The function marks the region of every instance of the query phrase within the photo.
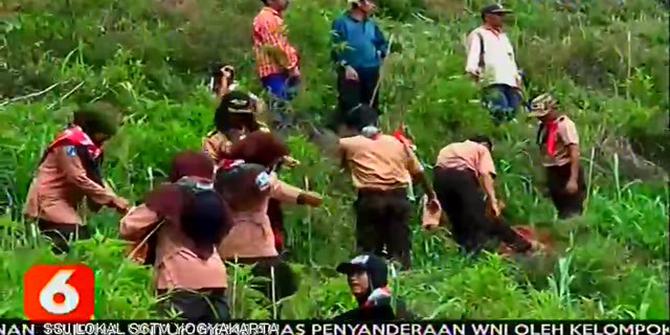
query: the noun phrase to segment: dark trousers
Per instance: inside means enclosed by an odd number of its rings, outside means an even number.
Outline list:
[[[338,107],[337,124],[343,124],[346,119],[348,112],[359,104],[369,104],[372,97],[379,78],[379,68],[368,68],[356,69],[359,80],[355,81],[346,79],[344,68],[339,68],[337,73],[338,79],[337,87],[338,89]],[[378,109],[379,101],[379,93],[378,91],[371,107]]]
[[[405,271],[411,267],[411,239],[409,225],[411,210],[411,205],[405,189],[399,189],[388,191],[361,189],[358,193],[358,198],[354,204],[356,215],[356,231],[357,247],[360,251],[373,253],[384,257],[383,251],[385,246],[391,257],[399,261]]]
[[[275,299],[279,300],[294,294],[298,289],[298,282],[295,274],[288,264],[279,257],[260,257],[258,258],[242,258],[237,260],[237,264],[242,264],[249,265],[254,264],[251,272],[253,276],[263,278],[262,282],[252,284],[253,288],[263,293],[268,299],[272,300],[272,268],[274,268],[274,283]],[[226,260],[229,262],[236,262],[233,260]]]
[[[495,222],[486,216],[486,204],[483,193],[474,172],[462,170],[439,168],[435,168],[434,188],[441,206],[448,216],[452,226],[452,233],[456,241],[463,250],[468,253],[477,253],[486,247],[491,240],[496,239],[510,245],[515,251],[524,252],[531,248],[531,244],[518,234],[506,224],[499,220]]]
[[[483,93],[484,95],[483,101],[487,109],[488,109],[496,124],[500,124],[504,122],[513,120],[521,103],[522,98],[518,89],[505,84],[494,84],[485,88]]]
[[[85,226],[74,224],[61,224],[39,219],[38,222],[38,228],[42,234],[50,239],[52,244],[52,251],[56,254],[61,254],[69,252],[69,241],[81,240],[90,238],[90,233],[87,226]]]
[[[561,166],[546,167],[547,177],[547,185],[549,189],[550,196],[558,212],[559,218],[564,219],[581,215],[583,211],[583,205],[586,195],[586,187],[583,169],[579,166],[578,179],[578,191],[573,194],[567,193],[565,189],[570,177],[570,164],[566,164]]]
[[[214,289],[210,290],[188,291],[176,291],[170,292],[162,307],[162,312],[168,317],[172,317],[176,311],[178,318],[182,318],[189,322],[213,322],[230,320],[230,313],[224,289]],[[158,294],[165,294],[165,291],[159,291]]]

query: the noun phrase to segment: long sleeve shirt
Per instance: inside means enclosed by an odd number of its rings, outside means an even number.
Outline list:
[[[504,84],[514,87],[519,87],[520,76],[515,59],[514,49],[505,33],[482,26],[477,28],[470,33],[467,39],[467,55],[466,72],[474,74],[479,74],[486,84]],[[483,64],[480,64],[481,56],[483,56]],[[481,49],[483,44],[484,50]]]
[[[225,266],[215,246],[211,246],[214,252],[206,259],[201,259],[185,245],[191,243],[178,226],[167,221],[157,232],[156,257],[155,263],[156,289],[202,289],[227,288],[227,275]],[[164,221],[160,216],[145,205],[132,208],[121,221],[119,230],[121,237],[134,243],[138,243],[159,224]]]
[[[24,211],[25,215],[32,219],[41,219],[61,224],[83,224],[82,220],[77,211],[77,207],[85,197],[99,205],[109,205],[117,196],[109,189],[99,185],[87,177],[86,171],[80,159],[75,152],[75,148],[71,146],[57,147],[50,153],[39,167],[37,173],[30,187]]]
[[[271,181],[271,187],[269,196],[261,199],[248,210],[240,211],[233,211],[233,217],[234,225],[219,247],[219,252],[222,259],[230,261],[237,258],[242,259],[255,258],[274,257],[278,255],[275,245],[274,235],[270,220],[267,214],[267,209],[270,198],[273,198],[283,203],[297,204],[299,197],[303,190],[280,181],[275,174],[272,174]]]
[[[289,43],[283,18],[279,12],[269,7],[264,7],[254,19],[253,24],[253,42],[256,59],[257,71],[260,78],[264,78],[270,75],[283,73],[284,71],[298,67],[299,63],[299,56],[297,50]]]
[[[346,13],[335,20],[332,25],[332,39],[333,45],[332,56],[334,61],[341,64],[349,65],[355,68],[374,68],[381,66],[381,59],[386,56],[387,48],[387,42],[382,32],[376,23],[368,18],[362,21],[355,20],[350,14]]]

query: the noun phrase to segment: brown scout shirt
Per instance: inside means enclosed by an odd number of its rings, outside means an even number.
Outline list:
[[[224,260],[231,260],[249,258],[274,257],[278,255],[275,245],[274,237],[267,211],[268,202],[271,197],[285,203],[297,203],[298,196],[304,191],[281,181],[272,173],[270,196],[260,201],[258,206],[254,210],[233,212],[233,218],[234,226],[219,247],[219,253]]]
[[[223,159],[223,155],[231,149],[233,142],[224,134],[218,131],[212,131],[203,141],[203,149],[206,154],[213,160],[217,163]],[[261,123],[260,131],[271,132],[265,125]]]
[[[579,136],[574,122],[566,116],[560,116],[556,121],[558,125],[556,143],[555,147],[556,151],[554,157],[549,156],[546,149],[546,143],[542,146],[543,156],[543,165],[548,167],[551,166],[562,166],[570,163],[570,158],[569,145],[579,145]]]
[[[120,234],[123,239],[136,242],[140,240],[150,232],[159,224],[165,225],[157,231],[156,256],[156,261],[154,265],[156,270],[156,288],[169,290],[176,289],[195,289],[227,288],[227,276],[225,266],[219,255],[215,250],[207,260],[200,259],[195,253],[185,246],[188,237],[183,234],[178,226],[162,221],[157,214],[144,205],[140,206],[132,208],[121,221],[120,228]]]
[[[53,149],[38,168],[37,174],[30,186],[24,210],[24,214],[31,219],[40,219],[60,224],[83,224],[81,217],[77,212],[77,207],[85,196],[97,204],[107,205],[117,197],[110,189],[103,187],[88,178],[85,170],[79,157],[72,152],[68,153],[68,146],[61,146]]]
[[[360,135],[339,139],[339,146],[342,157],[347,161],[351,173],[354,186],[358,189],[369,188],[381,190],[387,190],[405,188],[412,182],[412,175],[422,172],[423,168],[413,152],[395,137],[381,133],[377,138],[373,139]]]
[[[496,175],[495,166],[491,154],[487,147],[478,143],[467,140],[463,142],[452,143],[440,150],[436,162],[437,167],[461,170],[469,170],[475,173],[477,177],[487,174]]]

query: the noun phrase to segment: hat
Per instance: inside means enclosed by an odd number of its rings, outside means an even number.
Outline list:
[[[378,123],[379,114],[377,110],[370,106],[366,104],[359,104],[348,111],[345,117],[345,124],[348,126],[360,131],[367,126],[376,126]]]
[[[482,9],[481,12],[482,17],[486,15],[487,14],[496,14],[500,13],[504,14],[508,13],[512,13],[512,11],[503,7],[501,4],[493,4],[488,6],[487,6]]]
[[[363,271],[367,272],[373,288],[384,287],[387,283],[388,269],[385,260],[373,254],[363,254],[358,256],[357,256],[348,262],[344,262],[339,264],[336,269],[337,272],[349,275],[358,272]]]
[[[529,114],[530,117],[541,117],[547,115],[550,111],[552,107],[556,106],[557,102],[553,96],[552,97],[549,93],[545,93],[538,96],[531,101],[530,106],[531,111]]]
[[[231,91],[222,98],[221,105],[225,108],[231,113],[243,113],[245,114],[250,113],[254,113],[256,109],[255,106],[256,102],[254,100],[249,94],[239,91]]]

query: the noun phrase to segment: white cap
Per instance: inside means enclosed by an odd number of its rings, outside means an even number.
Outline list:
[[[362,0],[347,0],[347,3],[350,4],[358,3]]]

